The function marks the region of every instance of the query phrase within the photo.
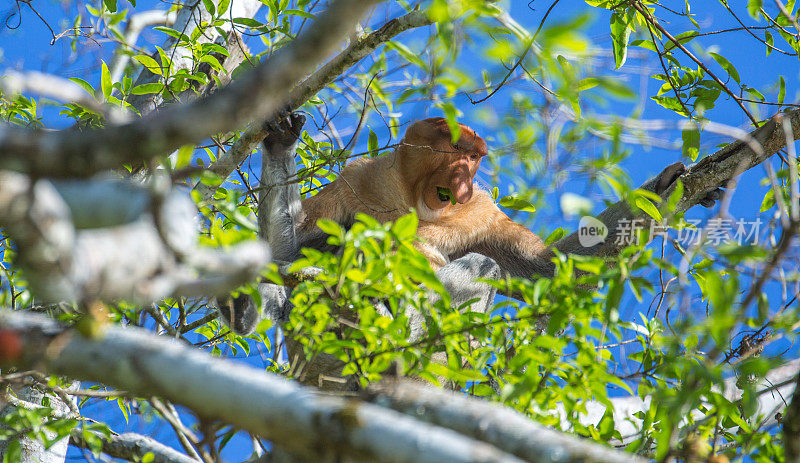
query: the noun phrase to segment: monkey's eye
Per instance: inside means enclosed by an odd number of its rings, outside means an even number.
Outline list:
[[[480,159],[480,155],[478,153],[474,152],[470,154],[470,158],[473,160],[477,160]]]

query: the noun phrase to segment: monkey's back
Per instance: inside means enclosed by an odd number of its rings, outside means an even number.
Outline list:
[[[345,226],[351,226],[357,213],[364,213],[373,217],[382,222],[393,221],[408,212],[407,191],[402,187],[397,170],[393,168],[393,158],[390,154],[375,158],[361,158],[347,165],[342,171],[339,177],[324,187],[316,195],[303,200],[303,208],[307,215],[301,227],[307,230],[314,229],[317,219],[324,218],[330,219]]]

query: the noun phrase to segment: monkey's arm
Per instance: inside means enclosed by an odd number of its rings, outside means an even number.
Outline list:
[[[295,153],[300,134],[306,118],[301,114],[293,113],[268,123],[265,127],[267,134],[263,143],[261,177],[258,211],[259,236],[269,242],[274,260],[291,261],[298,257],[299,249],[297,226],[303,219],[303,213],[298,186],[292,182],[296,176]],[[279,318],[283,311],[288,294],[286,288],[266,283],[260,283],[258,289],[261,294],[263,307],[257,307],[251,298],[245,294],[241,294],[236,298],[218,298],[216,304],[223,318],[231,329],[238,334],[245,335],[252,333],[265,310],[274,319]]]
[[[535,275],[550,277],[554,274],[555,265],[552,261],[553,252],[543,244],[542,240],[535,234],[525,227],[514,222],[503,213],[497,209],[498,220],[493,221],[486,233],[479,240],[468,247],[464,253],[471,252],[479,253],[491,258],[497,263],[503,273],[513,277],[524,278],[531,278]]]
[[[297,228],[304,218],[304,214],[298,186],[293,182],[296,177],[296,168],[295,153],[302,128],[306,117],[298,113],[293,113],[279,121],[266,124],[267,136],[263,144],[261,178],[261,187],[258,209],[258,223],[261,237],[267,240],[271,248],[274,260],[293,261],[298,257],[300,247]]]
[[[498,209],[497,213],[502,215],[501,220],[496,220],[482,239],[470,246],[464,251],[481,253],[495,260],[505,273],[515,277],[530,278],[535,275],[549,277],[553,276],[555,266],[551,260],[553,256],[552,248],[566,254],[574,254],[592,256],[612,256],[620,252],[626,243],[615,239],[621,227],[631,223],[632,219],[641,218],[641,214],[634,213],[625,201],[621,201],[606,209],[596,217],[608,228],[608,235],[604,242],[588,247],[581,245],[577,231],[554,244],[553,248],[545,247],[540,238],[525,227],[515,223]],[[687,169],[682,163],[676,163],[667,167],[657,176],[644,184],[641,188],[662,195]],[[702,204],[708,206],[721,196],[718,189],[708,193]]]

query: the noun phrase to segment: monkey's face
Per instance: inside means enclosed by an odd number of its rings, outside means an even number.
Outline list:
[[[430,209],[436,211],[441,210],[457,203],[464,204],[472,198],[473,190],[473,180],[482,158],[487,152],[486,142],[467,126],[460,124],[460,139],[453,144],[450,130],[444,118],[437,117],[415,122],[407,131],[403,140],[398,163],[402,175],[410,186],[415,206],[421,201]]]

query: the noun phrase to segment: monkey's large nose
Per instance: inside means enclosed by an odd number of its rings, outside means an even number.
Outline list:
[[[459,184],[456,188],[450,188],[453,192],[455,198],[458,203],[463,204],[471,199],[473,192],[472,186],[471,182]]]
[[[459,169],[452,174],[450,189],[451,190],[456,201],[462,205],[471,199],[473,192],[472,177],[468,169],[464,168],[465,169]]]

